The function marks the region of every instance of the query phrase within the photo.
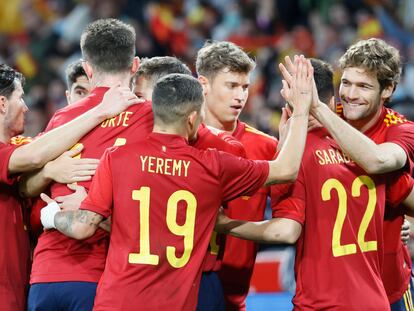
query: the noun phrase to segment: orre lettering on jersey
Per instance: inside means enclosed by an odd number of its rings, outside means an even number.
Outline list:
[[[101,123],[101,127],[103,128],[116,127],[121,126],[126,127],[130,124],[128,124],[129,119],[132,114],[132,112],[130,111],[126,111],[122,112],[117,116],[106,120]]]
[[[315,151],[315,155],[316,155],[318,159],[318,163],[321,165],[339,164],[348,163],[352,163],[354,162],[350,157],[340,150],[331,148],[327,148],[329,149],[321,149],[323,150],[318,149]]]
[[[168,158],[162,158],[150,156],[144,156],[140,156],[141,163],[141,167],[142,171],[145,171],[151,173],[167,175],[174,176],[181,176],[188,177],[188,170],[190,165],[190,161],[181,160]]]

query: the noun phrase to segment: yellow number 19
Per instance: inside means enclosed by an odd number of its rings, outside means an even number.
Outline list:
[[[176,247],[172,246],[167,246],[166,251],[167,260],[173,268],[180,268],[186,265],[190,258],[193,249],[194,241],[195,218],[197,203],[195,196],[190,192],[186,190],[178,190],[170,196],[167,203],[166,218],[166,223],[169,230],[175,235],[183,237],[184,251],[180,258],[176,256]],[[138,190],[133,190],[132,195],[132,199],[140,202],[140,253],[130,253],[128,259],[129,263],[138,264],[158,265],[159,261],[159,255],[151,254],[150,243],[150,230],[149,226],[150,212],[150,187],[142,187]],[[186,219],[183,225],[177,224],[178,204],[181,201],[185,201],[187,205],[186,210]]]

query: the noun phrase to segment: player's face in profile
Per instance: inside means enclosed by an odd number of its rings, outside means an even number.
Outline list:
[[[91,89],[90,82],[86,76],[82,75],[82,76],[77,77],[76,81],[72,84],[71,89],[68,91],[67,96],[67,100],[69,105],[75,103],[80,100],[90,95]]]
[[[151,101],[152,100],[153,86],[153,82],[148,79],[142,76],[141,76],[136,79],[135,84],[135,89],[134,93],[138,98],[147,100]]]
[[[15,89],[9,98],[4,100],[7,100],[7,105],[5,117],[5,125],[8,130],[11,134],[13,136],[21,134],[24,132],[25,113],[29,110],[25,103],[23,98],[24,92],[20,82],[21,81],[15,80]]]
[[[346,119],[350,121],[362,121],[366,120],[367,122],[372,119],[379,110],[381,106],[381,97],[380,86],[378,81],[376,75],[368,72],[363,69],[356,67],[349,67],[344,69],[339,90],[339,94],[343,105],[343,112]]]
[[[227,124],[234,124],[237,120],[245,104],[248,97],[249,74],[243,73],[232,72],[227,69],[224,69],[213,78],[207,90],[206,103],[206,108],[210,115],[216,119],[220,123],[224,125]]]

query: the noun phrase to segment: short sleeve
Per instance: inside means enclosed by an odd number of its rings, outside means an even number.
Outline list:
[[[272,189],[272,214],[273,218],[286,218],[294,220],[302,224],[303,225],[305,221],[306,194],[306,190],[304,182],[304,178],[302,168],[301,169],[295,182],[290,184],[282,185],[278,185]]]
[[[93,179],[89,190],[88,195],[85,200],[81,203],[80,209],[90,210],[103,216],[106,218],[110,216],[112,212],[113,198],[113,189],[111,169],[110,160],[110,150],[107,150],[102,157],[98,166],[97,171]]]
[[[269,172],[269,164],[267,161],[255,160],[249,160],[239,157],[233,156],[224,152],[218,152],[220,168],[220,175],[219,177],[222,188],[222,201],[226,202],[243,195],[250,196],[257,192],[266,182]]]
[[[203,125],[201,125],[197,133],[197,140],[192,144],[195,148],[204,150],[212,148],[232,154],[236,156],[246,157],[246,153],[243,144],[231,135],[224,132],[217,135],[213,134],[208,128]]]
[[[408,165],[406,165],[407,171],[413,170],[414,156],[414,124],[410,122],[405,123],[399,126],[392,126],[388,129],[387,134],[386,141],[389,142],[394,143],[400,146],[405,152],[409,161],[407,161]]]
[[[389,206],[395,207],[402,203],[410,193],[414,185],[414,181],[412,177],[408,173],[398,174],[394,174],[387,179],[388,182],[386,190],[386,201]]]
[[[11,185],[16,182],[17,178],[18,175],[9,176],[8,169],[10,158],[13,152],[16,148],[16,147],[17,146],[0,144],[0,183],[4,183],[10,185]]]

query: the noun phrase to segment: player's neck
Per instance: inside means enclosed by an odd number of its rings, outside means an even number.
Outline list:
[[[226,122],[222,122],[220,121],[215,117],[207,111],[206,114],[204,122],[207,126],[210,126],[220,130],[225,131],[231,134],[234,132],[237,126],[237,121]]]
[[[8,129],[3,126],[2,131],[0,131],[0,142],[2,142],[6,144],[7,144],[14,135],[12,135]]]
[[[129,74],[125,73],[120,73],[122,74],[97,74],[93,75],[90,81],[92,88],[101,87],[110,87],[115,86],[120,84],[122,86],[130,87],[130,80],[131,78]]]
[[[183,128],[179,128],[174,126],[162,124],[157,124],[155,123],[153,127],[153,132],[156,133],[164,134],[175,135],[181,136],[188,140],[188,135],[187,131]]]

